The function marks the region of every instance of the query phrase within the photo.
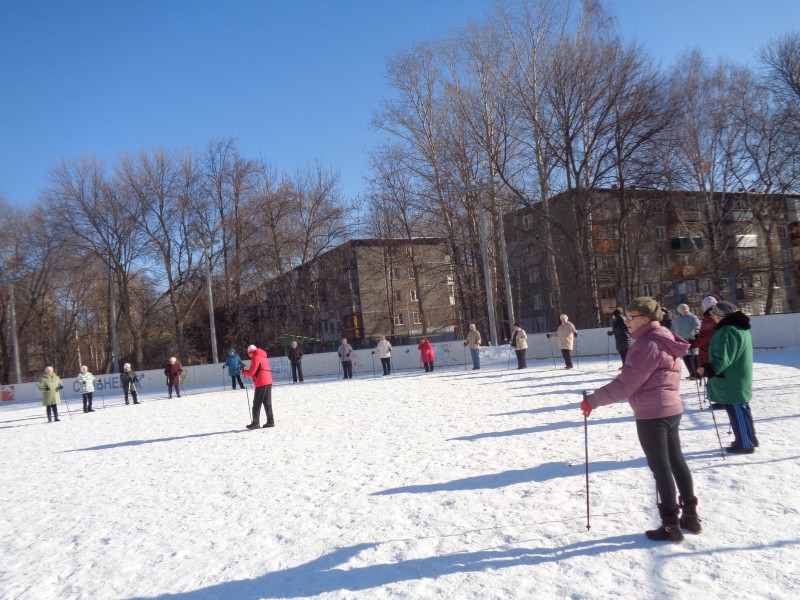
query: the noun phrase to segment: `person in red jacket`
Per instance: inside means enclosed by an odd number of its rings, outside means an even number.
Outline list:
[[[707,296],[702,299],[703,317],[699,331],[694,339],[690,343],[690,349],[698,348],[697,365],[705,365],[708,361],[708,349],[716,327],[716,322],[710,314],[712,308],[717,304],[718,300],[713,296]]]
[[[425,372],[432,372],[434,369],[435,353],[428,339],[427,338],[423,338],[422,342],[417,346],[421,353],[421,361],[424,366]]]
[[[173,387],[178,397],[181,398],[180,389],[180,376],[183,371],[180,364],[175,357],[171,357],[167,365],[163,371],[167,378],[168,397],[172,398]]]
[[[255,388],[252,411],[252,422],[246,428],[252,430],[260,427],[260,417],[261,408],[263,404],[267,417],[267,421],[263,428],[274,427],[274,419],[271,396],[271,390],[273,382],[268,357],[265,350],[258,348],[254,345],[250,345],[246,350],[251,360],[250,368],[243,370],[242,374],[252,378]]]

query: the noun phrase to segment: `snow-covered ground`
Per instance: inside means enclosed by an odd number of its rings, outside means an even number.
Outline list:
[[[754,455],[722,457],[710,410],[698,411],[698,390],[693,382],[684,381],[683,447],[693,473],[705,531],[678,544],[650,542],[642,532],[658,524],[654,484],[644,461],[628,404],[597,409],[588,420],[591,526],[587,532],[583,418],[578,408],[581,390],[600,386],[616,375],[617,358],[580,359],[577,371],[554,369],[552,361],[532,361],[526,371],[508,370],[503,348],[477,372],[451,369],[340,381],[328,378],[274,386],[275,429],[243,430],[249,418],[245,391],[197,390],[180,399],[144,397],[142,406],[124,406],[119,397],[96,400],[97,413],[68,415],[62,403],[60,423],[47,424],[41,405],[8,405],[0,408],[0,597],[19,599],[211,599],[254,600],[262,598],[797,598],[800,593],[800,413],[798,406],[800,351],[791,349],[756,352],[755,398],[752,407],[761,446]],[[725,412],[715,412],[724,446],[730,442]]]

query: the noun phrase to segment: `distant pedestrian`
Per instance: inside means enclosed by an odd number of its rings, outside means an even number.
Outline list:
[[[577,337],[577,331],[573,324],[569,322],[568,315],[562,314],[559,318],[561,322],[555,334],[547,334],[547,338],[550,339],[551,335],[556,335],[559,341],[559,345],[565,364],[565,369],[573,369],[573,364],[571,358],[571,351],[573,350],[575,338]]]
[[[683,540],[682,527],[696,534],[702,530],[697,513],[697,499],[694,495],[693,478],[683,455],[679,435],[679,426],[683,410],[680,394],[681,360],[689,344],[659,323],[663,315],[658,302],[648,297],[635,298],[628,306],[626,320],[635,343],[631,347],[621,373],[611,382],[589,394],[585,393],[580,407],[587,418],[594,408],[627,399],[635,417],[638,437],[649,467],[656,481],[656,488],[661,501],[658,507],[662,525],[658,529],[645,531],[645,535],[652,540],[678,542]],[[676,492],[676,485],[680,495],[680,504]]]
[[[232,388],[235,391],[237,382],[241,390],[245,388],[241,378],[241,372],[245,365],[245,364],[237,353],[235,348],[229,348],[226,359],[222,366],[223,369],[227,368],[229,377],[231,378]]]
[[[664,315],[661,321],[662,326],[668,329],[672,329],[673,321],[671,313],[668,309],[662,307],[663,313]]]
[[[46,408],[47,418],[48,422],[56,421],[60,421],[58,414],[58,404],[60,401],[60,392],[63,388],[60,378],[56,375],[52,366],[46,367],[38,385],[39,389],[42,393],[42,403]]]
[[[172,398],[173,388],[179,398],[181,397],[180,390],[180,377],[183,372],[182,368],[176,357],[171,357],[167,365],[164,370],[167,380],[168,394],[168,398]]]
[[[391,355],[392,347],[390,342],[386,339],[385,335],[380,335],[379,341],[376,347],[377,352],[381,361],[383,376],[391,375]]]
[[[734,435],[734,441],[727,451],[734,453],[751,454],[759,444],[756,436],[750,404],[752,397],[753,371],[753,352],[750,319],[733,304],[725,301],[720,301],[711,308],[710,314],[717,324],[715,331],[708,349],[708,361],[697,369],[699,373],[709,378],[707,386],[710,399],[714,402],[721,404],[727,412]]]
[[[421,342],[418,346],[418,350],[420,350],[421,356],[421,361],[423,364],[425,372],[431,372],[434,370],[435,352],[430,342],[427,338],[423,338]]]
[[[480,348],[482,340],[480,332],[477,329],[475,324],[470,324],[466,342],[464,344],[469,348],[473,366],[473,370],[479,370],[481,366],[480,361]]]
[[[677,309],[678,316],[673,321],[672,330],[685,340],[691,343],[696,337],[699,332],[701,325],[701,321],[696,315],[692,314],[689,306],[685,303],[679,305]],[[687,379],[693,380],[697,379],[696,350],[690,348],[686,356],[682,357],[689,374]]]
[[[702,299],[703,316],[699,330],[694,339],[690,343],[690,347],[697,350],[697,365],[705,365],[708,361],[708,348],[714,333],[717,323],[711,315],[711,310],[718,302],[717,298],[713,296],[707,296]]]
[[[267,418],[264,428],[270,428],[275,426],[271,394],[273,382],[268,356],[265,350],[258,348],[254,345],[250,345],[246,350],[251,360],[250,368],[242,371],[243,375],[252,377],[255,388],[252,411],[252,422],[246,428],[252,430],[260,427],[260,415],[262,405],[265,410]]]
[[[129,406],[129,394],[132,399],[134,404],[140,404],[136,387],[136,382],[138,382],[140,378],[132,368],[130,363],[125,363],[121,372],[120,377],[122,384],[124,395],[125,404]]]
[[[88,366],[84,365],[81,368],[76,380],[79,386],[79,390],[82,394],[83,408],[83,413],[94,412],[92,405],[95,379],[92,373],[89,372]]]
[[[612,330],[608,332],[608,336],[614,336],[616,349],[621,358],[623,367],[625,365],[626,357],[631,344],[631,338],[630,333],[623,316],[623,308],[617,307],[612,313]]]
[[[343,373],[343,379],[353,378],[353,365],[352,360],[354,355],[354,351],[351,345],[348,343],[346,338],[342,338],[341,343],[337,351],[339,357],[342,365]]]
[[[527,345],[527,335],[520,322],[516,322],[513,327],[514,329],[510,343],[516,354],[517,364],[518,364],[517,369],[525,369],[527,366],[526,359]]]
[[[292,374],[293,383],[303,382],[302,359],[304,355],[302,349],[299,348],[297,341],[292,341],[288,356],[290,363]]]

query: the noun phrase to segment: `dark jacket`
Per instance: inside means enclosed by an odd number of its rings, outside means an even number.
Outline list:
[[[716,327],[716,323],[710,314],[710,308],[704,314],[699,331],[695,339],[690,342],[690,348],[698,348],[697,365],[703,365],[708,362],[708,349]]]
[[[629,349],[631,344],[631,339],[629,330],[621,316],[617,316],[613,319],[612,326],[612,331],[607,333],[615,338],[615,343],[617,352],[622,352]]]
[[[176,361],[174,364],[170,363],[169,362],[164,370],[164,374],[167,376],[168,385],[176,386],[180,385],[180,375],[182,374],[183,370],[179,362]]]
[[[124,390],[129,390],[131,386],[134,382],[139,381],[139,377],[135,371],[131,369],[130,371],[123,370],[120,374],[120,378]]]
[[[304,354],[303,353],[299,346],[295,348],[290,348],[287,355],[291,364],[294,365],[298,365],[300,364]]]

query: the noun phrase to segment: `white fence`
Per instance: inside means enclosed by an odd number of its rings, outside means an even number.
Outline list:
[[[800,346],[800,313],[765,315],[751,317],[754,346],[758,348],[774,348]],[[183,367],[182,384],[189,390],[200,388],[231,388],[227,369],[218,364]],[[616,356],[614,340],[607,335],[608,328],[580,330],[573,355],[586,356],[610,354]],[[326,376],[333,377],[340,373],[341,365],[335,352],[305,355],[302,365],[305,377]],[[470,363],[469,353],[461,341],[432,343],[436,355],[435,366],[459,366]],[[560,361],[560,352],[556,338],[548,341],[545,334],[529,334],[527,356],[531,359],[549,359],[553,356]],[[0,386],[3,402],[31,402],[41,400],[37,381],[15,385]],[[166,394],[166,380],[162,369],[139,371],[140,379],[139,393],[145,395]],[[398,370],[421,369],[420,353],[416,346],[393,347],[392,368]],[[379,357],[368,349],[355,351],[353,370],[356,375],[382,373]],[[95,402],[109,396],[118,398],[123,394],[119,374],[102,375],[94,374],[98,381],[96,385]],[[270,366],[276,384],[291,382],[291,372],[288,358],[270,358]],[[81,401],[75,377],[61,377],[67,401]],[[484,348],[480,351],[488,358],[506,354],[513,364],[513,354],[502,348]]]

